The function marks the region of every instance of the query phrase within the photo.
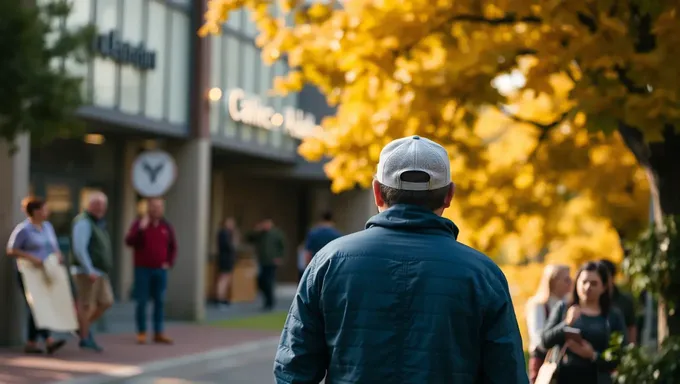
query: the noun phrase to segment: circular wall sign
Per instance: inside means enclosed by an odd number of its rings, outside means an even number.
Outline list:
[[[141,195],[145,197],[159,197],[167,193],[174,183],[177,175],[177,170],[176,165],[172,156],[165,152],[160,150],[154,150],[141,153],[135,160],[132,167],[132,180],[134,189]]]

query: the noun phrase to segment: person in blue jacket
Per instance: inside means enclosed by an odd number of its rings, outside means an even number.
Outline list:
[[[317,253],[304,273],[288,315],[274,361],[274,375],[277,384],[302,384],[310,383],[342,384],[382,383],[399,384],[450,383],[529,384],[520,334],[506,278],[497,265],[488,257],[456,240],[459,230],[453,222],[441,216],[452,200],[454,188],[450,175],[450,162],[447,151],[439,144],[417,135],[392,141],[381,152],[373,189],[379,213],[368,221],[365,230],[334,240]]]

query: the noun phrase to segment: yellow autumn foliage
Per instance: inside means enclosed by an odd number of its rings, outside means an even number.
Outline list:
[[[308,160],[332,157],[325,169],[336,192],[370,184],[381,147],[396,138],[416,134],[436,140],[449,150],[457,196],[448,214],[461,228],[461,240],[494,256],[505,267],[519,315],[523,319],[523,302],[535,288],[544,262],[556,261],[574,265],[595,258],[621,259],[618,233],[631,237],[647,222],[649,194],[646,178],[617,131],[619,121],[639,129],[648,140],[659,139],[665,123],[680,126],[680,92],[676,48],[680,43],[679,3],[674,1],[638,2],[572,0],[539,2],[520,0],[481,3],[473,0],[348,0],[344,1],[258,0],[210,0],[201,34],[218,33],[232,10],[247,7],[260,32],[257,42],[269,62],[285,56],[293,72],[275,83],[277,93],[297,91],[307,82],[317,86],[338,113],[322,121],[323,135],[306,138],[298,150]],[[645,19],[654,35],[653,43],[640,34],[639,19]]]

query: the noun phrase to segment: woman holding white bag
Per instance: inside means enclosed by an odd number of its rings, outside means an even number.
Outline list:
[[[49,213],[44,200],[34,197],[27,197],[22,202],[22,208],[28,218],[17,225],[10,236],[7,247],[8,256],[25,260],[38,267],[52,254],[57,254],[61,261],[61,256],[57,243],[55,231],[52,226],[47,220]],[[51,336],[49,330],[37,329],[33,316],[29,309],[28,324],[28,340],[24,349],[26,353],[39,354],[45,352],[38,345],[39,338],[43,339],[47,353],[51,354],[65,345],[66,340],[54,340]],[[26,298],[26,293],[22,278],[18,272],[18,282]]]

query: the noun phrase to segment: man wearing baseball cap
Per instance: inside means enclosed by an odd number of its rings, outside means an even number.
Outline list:
[[[392,141],[381,152],[373,187],[374,196],[379,213],[368,221],[365,230],[333,241],[316,254],[303,276],[286,322],[274,363],[274,375],[278,384],[319,383],[326,377],[326,383],[455,384],[491,383],[528,384],[520,335],[506,279],[500,269],[486,256],[456,241],[459,230],[451,221],[440,216],[450,204],[454,192],[448,154],[441,145],[418,135]]]

